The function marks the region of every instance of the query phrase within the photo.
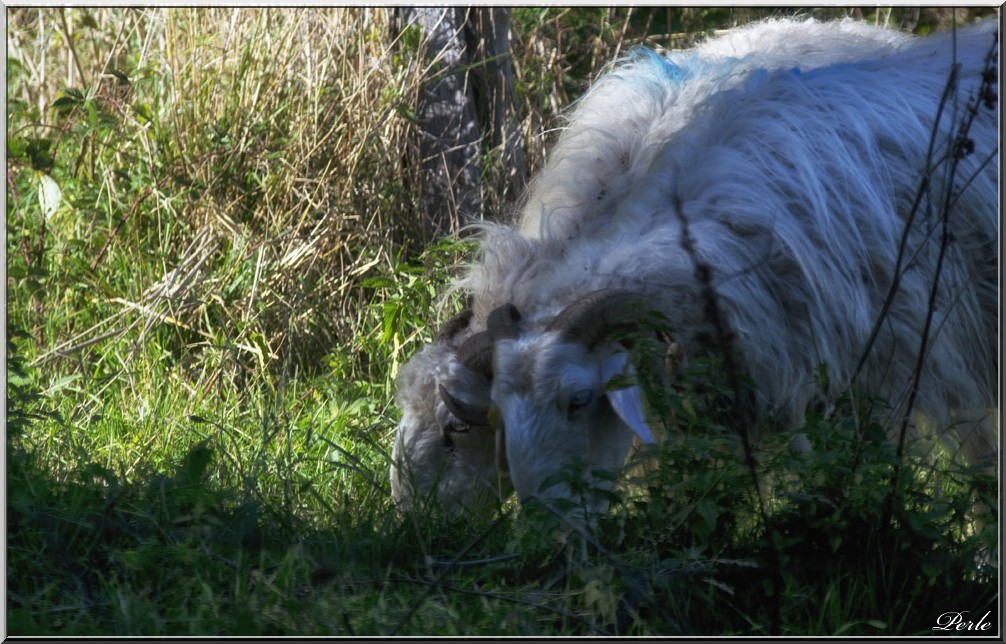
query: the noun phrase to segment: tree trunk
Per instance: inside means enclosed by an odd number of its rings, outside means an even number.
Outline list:
[[[403,28],[418,25],[422,32],[423,52],[430,76],[420,90],[416,112],[422,180],[422,202],[430,234],[435,237],[457,233],[462,226],[486,218],[486,201],[482,179],[482,143],[503,147],[505,169],[507,173],[506,198],[515,200],[523,188],[525,179],[523,156],[514,108],[509,45],[509,10],[494,8],[467,9],[458,7],[438,8],[408,7],[400,9]]]
[[[503,162],[506,178],[504,200],[515,201],[523,192],[526,182],[526,169],[515,99],[509,35],[510,29],[510,8],[473,8],[470,49],[474,51],[476,59],[483,64],[479,68],[477,88],[481,90],[480,112],[483,123],[490,135],[489,142],[492,147],[502,146]]]

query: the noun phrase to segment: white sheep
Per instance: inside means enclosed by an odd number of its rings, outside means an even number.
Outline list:
[[[480,342],[486,335],[485,330],[477,333],[472,328],[472,310],[466,309],[443,325],[433,342],[414,356],[400,371],[397,384],[398,400],[404,413],[396,431],[390,476],[393,497],[404,506],[412,504],[415,496],[433,495],[441,506],[452,511],[464,510],[482,513],[490,511],[512,490],[504,467],[498,467],[496,461],[496,438],[487,422],[473,422],[457,413],[457,404],[486,405],[489,399],[491,348]],[[441,387],[453,392],[450,398],[441,395]]]
[[[994,45],[995,23],[920,39],[857,23],[780,20],[756,24],[666,59],[638,52],[599,80],[578,105],[551,158],[533,185],[518,229],[490,225],[483,230],[481,259],[457,286],[473,296],[474,320],[484,320],[502,304],[513,304],[524,316],[505,333],[478,336],[492,347],[491,402],[498,409],[509,475],[521,499],[531,498],[562,465],[578,458],[594,468],[618,469],[635,435],[652,441],[637,387],[605,391],[615,373],[633,374],[628,353],[611,331],[626,331],[650,308],[668,317],[676,345],[689,354],[716,349],[705,289],[711,286],[745,373],[756,383],[751,417],[798,426],[809,403],[835,395],[856,376],[856,387],[886,399],[903,415],[941,249],[942,206],[946,201],[954,240],[946,251],[915,409],[945,427],[965,414],[995,409],[998,233],[996,120],[993,111],[980,108],[969,132],[975,150],[958,160],[952,194],[945,185],[968,100],[981,88],[985,56]],[[995,449],[998,437],[991,423],[973,422],[962,427],[980,434],[963,439],[973,456]],[[488,425],[489,400],[470,400],[460,411]],[[405,450],[398,453],[416,471],[436,462]],[[954,62],[961,64],[956,86],[941,110],[941,101]],[[486,471],[470,467],[462,487],[473,488]],[[814,377],[825,365],[832,387],[822,393]],[[544,494],[567,497],[569,491],[558,485]],[[698,278],[696,258],[712,271]],[[446,385],[440,397],[449,402],[454,394]],[[920,205],[912,208],[925,178]],[[488,431],[485,446],[499,441]],[[884,303],[897,279],[895,296]]]

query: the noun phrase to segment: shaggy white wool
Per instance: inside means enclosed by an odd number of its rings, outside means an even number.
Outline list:
[[[758,385],[754,413],[798,420],[820,390],[815,378],[823,364],[830,378],[825,400],[849,385],[862,355],[867,354],[855,386],[892,403],[895,417],[903,413],[919,350],[940,248],[943,203],[952,204],[947,221],[954,236],[942,265],[916,409],[944,428],[954,413],[997,407],[998,251],[998,133],[995,111],[981,108],[969,132],[975,148],[949,176],[958,128],[981,83],[984,59],[994,44],[995,22],[921,39],[857,23],[779,20],[749,26],[667,59],[640,50],[618,64],[579,101],[545,168],[533,182],[518,227],[482,226],[480,258],[455,286],[473,296],[476,328],[499,304],[514,303],[524,314],[521,339],[498,344],[492,398],[503,414],[510,470],[523,497],[575,454],[591,460],[606,447],[582,444],[584,427],[540,412],[555,402],[567,365],[540,357],[563,354],[543,327],[570,302],[596,289],[624,286],[641,294],[670,319],[677,344],[696,353],[709,326],[694,261],[682,247],[684,221],[700,259],[712,268],[712,283],[747,374]],[[967,449],[974,455],[996,449],[997,429],[984,427]],[[613,441],[604,461],[625,459],[624,430]],[[534,378],[535,397],[515,393],[502,383],[523,382]],[[941,99],[955,63],[960,66],[958,81],[941,109]],[[866,354],[871,330],[882,317],[879,333]],[[885,302],[896,278],[897,290],[884,315]]]
[[[449,510],[482,513],[490,511],[497,506],[499,499],[510,492],[510,482],[505,473],[496,471],[495,437],[489,428],[479,427],[452,434],[451,442],[445,442],[444,425],[449,421],[448,412],[437,394],[438,385],[443,384],[488,397],[488,387],[473,373],[458,362],[456,352],[458,344],[438,342],[427,346],[402,368],[397,383],[398,401],[404,411],[394,441],[390,477],[394,499],[404,503],[412,503],[414,496],[434,495],[441,506]]]

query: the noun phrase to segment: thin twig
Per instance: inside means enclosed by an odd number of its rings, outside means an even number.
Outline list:
[[[930,334],[937,307],[937,298],[946,254],[953,240],[953,234],[950,227],[950,215],[959,193],[955,194],[954,185],[960,161],[973,151],[964,145],[969,142],[968,135],[980,108],[981,102],[994,76],[989,73],[994,63],[998,41],[998,36],[985,59],[983,79],[976,96],[971,100],[952,140],[944,163],[949,162],[942,193],[943,201],[940,216],[941,233],[936,264],[932,277],[928,302],[911,384],[901,423],[895,460],[891,478],[891,485],[884,503],[882,522],[883,538],[886,542],[886,534],[893,529],[894,504],[900,484],[903,468],[903,459],[912,410],[919,394],[924,362],[927,356]],[[930,144],[930,152],[936,143],[937,128],[944,109],[944,102],[948,101],[951,92],[957,92],[959,66],[954,64],[942,99]],[[938,167],[927,167],[927,174],[920,183],[927,186]],[[953,53],[956,61],[956,46]],[[965,185],[970,184],[970,177]]]
[[[973,153],[963,147],[965,142],[969,141],[970,130],[978,113],[979,100],[989,86],[989,76],[986,72],[977,95],[969,104],[964,117],[958,128],[957,136],[953,139],[949,157],[950,164],[943,189],[943,202],[941,216],[941,233],[939,250],[930,288],[927,313],[924,323],[906,411],[903,416],[897,452],[899,469],[904,449],[911,411],[917,398],[933,320],[936,312],[940,281],[947,252],[953,240],[953,234],[950,227],[950,218],[957,196],[954,189],[954,181],[957,176],[960,161],[968,154]],[[995,50],[994,45],[985,61],[985,71],[988,72],[993,59],[992,54]],[[950,77],[956,82],[956,72]]]
[[[925,171],[916,192],[912,205],[909,210],[899,244],[892,277],[892,281],[862,352],[859,361],[850,378],[850,385],[854,382],[867,362],[870,354],[901,285],[901,280],[909,238],[924,196],[928,193],[930,178],[935,166],[933,160],[935,144],[938,137],[940,121],[950,95],[952,85],[956,83],[957,68],[952,69],[939,103],[937,113],[931,129],[929,145],[926,156]]]
[[[438,567],[473,567],[494,564],[519,558],[521,553],[509,553],[492,557],[473,560],[458,561],[452,560],[447,561],[434,559],[430,559],[426,562],[431,566]]]
[[[771,526],[757,470],[757,464],[746,421],[746,415],[742,409],[743,389],[740,377],[740,367],[736,362],[733,350],[733,335],[719,305],[719,298],[713,286],[713,269],[699,254],[691,234],[680,196],[674,195],[673,200],[674,210],[682,226],[681,246],[693,263],[696,277],[701,286],[707,320],[712,323],[715,331],[714,343],[721,349],[725,371],[732,394],[731,415],[731,424],[741,439],[746,466],[751,476],[757,498],[759,513],[765,529],[771,561],[772,589],[770,613],[773,619],[769,629],[772,634],[779,634],[781,630],[781,595],[784,588],[780,554],[771,534]]]
[[[76,68],[81,80],[81,85],[85,87],[88,85],[81,63],[74,44],[74,39],[69,29],[65,14],[66,9],[64,8],[59,10],[59,16],[65,38]]]

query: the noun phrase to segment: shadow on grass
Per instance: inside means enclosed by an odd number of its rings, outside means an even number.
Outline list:
[[[46,407],[47,400],[16,377],[21,364],[8,347],[8,364],[15,376],[8,384],[7,503],[7,631],[12,635],[342,635],[769,635],[775,611],[784,635],[931,635],[942,614],[967,611],[963,620],[999,628],[996,476],[943,461],[925,461],[908,450],[891,504],[893,521],[886,523],[884,509],[898,455],[882,430],[852,410],[830,419],[810,417],[804,430],[814,451],[794,454],[780,435],[758,441],[759,474],[768,491],[766,530],[736,434],[715,422],[716,395],[682,390],[674,414],[679,430],[645,454],[650,466],[617,489],[609,514],[584,531],[538,508],[505,506],[497,517],[478,520],[444,515],[431,505],[402,517],[385,501],[362,503],[348,496],[330,506],[328,515],[306,520],[275,502],[215,483],[215,445],[201,441],[162,473],[139,473],[129,480],[93,462],[58,477],[40,466],[22,432],[28,423],[58,421]],[[765,597],[780,590],[778,611],[768,606]],[[781,564],[781,590],[771,567],[775,556]]]

